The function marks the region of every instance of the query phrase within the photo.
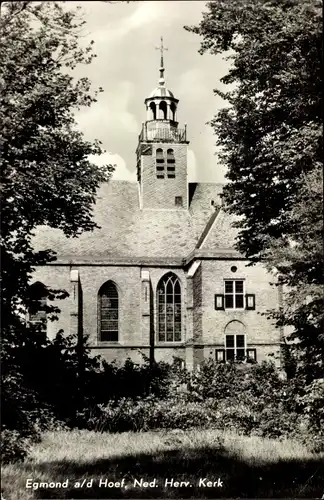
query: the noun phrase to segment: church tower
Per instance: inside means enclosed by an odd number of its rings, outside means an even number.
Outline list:
[[[140,203],[142,209],[172,209],[179,210],[188,209],[187,157],[188,143],[187,139],[186,126],[182,129],[178,129],[177,110],[179,100],[175,98],[172,92],[165,87],[163,51],[167,50],[163,45],[163,40],[161,36],[161,59],[159,85],[145,100],[146,112],[146,120],[142,126],[137,149],[137,176],[140,192]]]

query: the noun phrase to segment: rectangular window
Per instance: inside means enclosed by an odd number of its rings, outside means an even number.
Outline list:
[[[226,361],[241,361],[245,360],[246,354],[246,350],[245,335],[239,334],[234,334],[232,335],[226,335],[225,340],[225,353]]]
[[[175,205],[178,206],[183,206],[182,196],[176,196],[175,199]]]
[[[224,287],[225,309],[244,309],[244,280],[225,280]]]

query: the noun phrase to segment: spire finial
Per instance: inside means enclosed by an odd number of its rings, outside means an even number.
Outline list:
[[[160,85],[164,85],[165,82],[164,77],[164,63],[163,54],[164,50],[168,50],[168,48],[164,47],[163,42],[163,38],[161,35],[161,43],[160,47],[154,47],[158,50],[160,50],[161,56],[160,75],[159,83]]]

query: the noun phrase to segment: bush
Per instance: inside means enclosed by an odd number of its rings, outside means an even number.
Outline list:
[[[79,426],[90,430],[116,432],[135,431],[144,431],[156,429],[173,429],[175,428],[184,430],[196,427],[210,427],[213,421],[213,410],[196,402],[188,402],[183,399],[166,400],[162,400],[151,397],[145,399],[136,401],[124,398],[115,403],[111,401],[107,406],[99,405],[91,409],[82,411],[78,415]]]
[[[31,443],[31,439],[23,436],[16,430],[12,430],[3,428],[1,432],[0,449],[1,456],[1,460],[3,464],[11,462],[22,461],[26,457]]]

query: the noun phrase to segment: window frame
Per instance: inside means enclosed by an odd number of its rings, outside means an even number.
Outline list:
[[[223,287],[224,293],[224,310],[241,310],[241,311],[246,309],[245,298],[245,280],[241,278],[234,278],[229,279],[224,279],[224,283]],[[227,296],[231,296],[233,300],[233,307],[226,307],[226,298]],[[232,281],[233,285],[233,289],[232,293],[230,293],[226,292],[226,283],[227,283]],[[242,282],[242,292],[238,293],[236,293],[236,283],[235,285],[233,284],[237,282]],[[242,303],[243,303],[242,307],[237,307],[236,302],[236,297],[237,295],[241,297],[242,297]]]
[[[36,304],[37,303],[41,308],[37,311],[35,307],[35,312],[31,313],[27,307],[26,314],[26,322],[28,326],[34,326],[36,331],[42,336],[47,337],[48,323],[48,319],[46,309],[48,302],[48,297],[46,293],[46,288],[44,284],[40,282],[36,282],[31,285],[29,289],[30,292],[34,287],[38,287],[40,289],[44,290],[44,294],[39,296],[38,298],[31,298],[30,301],[31,303]],[[36,317],[38,315],[39,319],[31,319]]]
[[[246,362],[247,358],[247,349],[248,351],[247,342],[247,335],[243,333],[235,333],[233,334],[225,334],[224,345],[224,358],[225,362],[232,362],[230,361],[236,362],[240,361],[242,362]],[[234,344],[233,348],[231,347],[227,347],[227,337],[234,337]],[[238,348],[237,344],[237,337],[240,337],[239,336],[244,338],[244,347],[239,346]],[[243,349],[244,350],[244,354],[243,359],[237,359],[237,350],[241,350]],[[234,356],[233,360],[227,358],[227,352],[229,351],[234,351]]]
[[[183,316],[182,291],[181,282],[178,276],[174,273],[170,272],[171,273],[167,273],[161,277],[157,285],[156,292],[156,317],[157,321],[156,328],[156,340],[158,344],[166,344],[173,345],[182,342],[183,334]],[[171,295],[167,293],[167,286],[171,278],[174,278],[173,289],[172,313],[173,319],[173,340],[167,340],[167,309],[166,305],[168,304],[167,299],[167,295]],[[161,317],[160,305],[162,305],[165,304],[164,311],[164,330],[163,332],[160,331]],[[180,321],[175,321],[175,307],[176,303],[180,305]],[[180,324],[180,336],[179,340],[175,340],[176,331],[175,330],[175,325],[176,323]],[[160,290],[163,283],[164,287],[164,291],[163,295],[164,299],[162,303],[160,303]],[[176,294],[175,293],[175,286],[178,281],[180,290],[180,294]],[[180,295],[180,299],[179,302],[175,302],[175,295]],[[165,339],[161,339],[161,335],[163,333]]]
[[[120,341],[120,293],[119,288],[113,280],[109,280],[102,284],[98,292],[98,343],[114,344],[118,344]],[[117,298],[117,308],[111,307],[107,309],[110,311],[117,311],[117,320],[113,320],[117,322],[117,330],[102,330],[102,298],[105,291],[105,287],[109,284],[114,286],[117,296],[118,297],[109,297],[106,293],[107,298],[110,298],[116,300]],[[107,332],[117,332],[117,340],[110,340],[102,339],[102,331]]]

